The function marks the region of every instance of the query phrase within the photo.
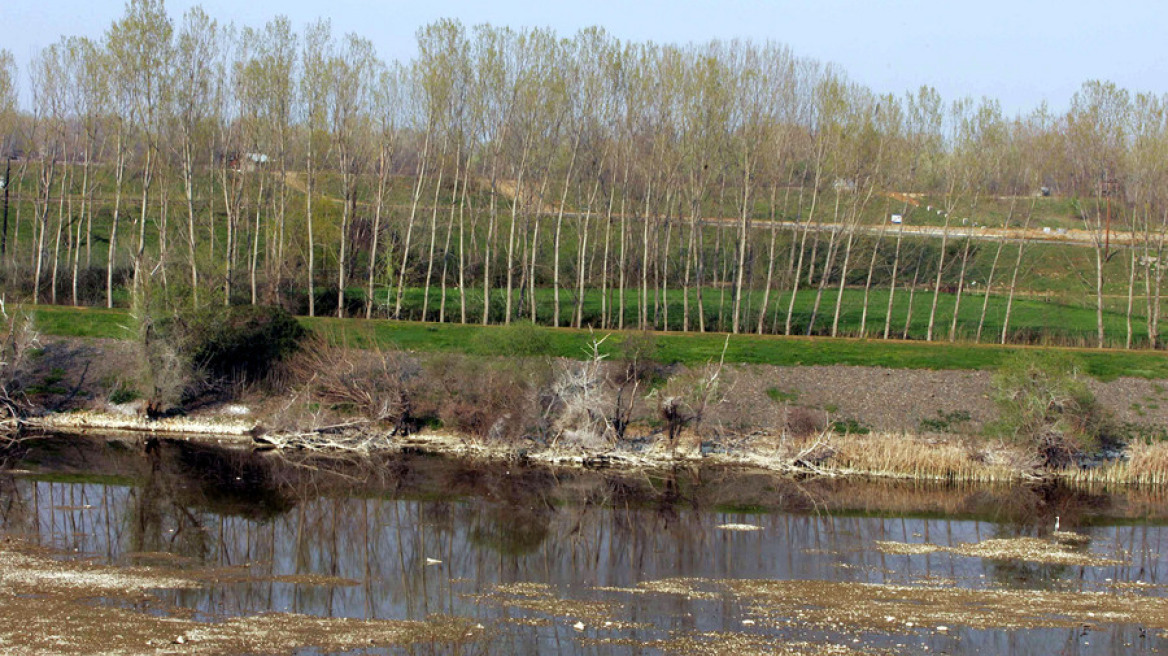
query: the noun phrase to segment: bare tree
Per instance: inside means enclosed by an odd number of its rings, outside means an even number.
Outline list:
[[[316,248],[314,226],[314,196],[316,192],[317,174],[323,162],[327,161],[331,142],[327,129],[328,111],[328,96],[332,74],[330,70],[332,59],[333,44],[330,21],[321,20],[310,25],[304,34],[301,58],[303,71],[300,83],[300,95],[306,143],[306,163],[305,212],[307,273],[306,277],[309,315],[315,317],[315,280]]]
[[[1088,82],[1073,97],[1067,119],[1068,148],[1073,162],[1074,185],[1077,191],[1086,195],[1089,200],[1078,203],[1078,212],[1092,243],[1095,263],[1094,289],[1096,300],[1097,346],[1101,348],[1105,345],[1104,322],[1104,265],[1112,255],[1109,250],[1113,204],[1116,212],[1123,212],[1123,203],[1115,202],[1121,175],[1119,167],[1123,163],[1120,156],[1126,140],[1127,120],[1130,104],[1128,93],[1111,83]]]
[[[210,152],[207,143],[214,135],[214,125],[219,119],[212,114],[221,105],[216,95],[225,73],[220,55],[224,50],[224,33],[217,22],[211,18],[200,8],[196,7],[185,15],[176,40],[174,88],[172,115],[177,119],[178,143],[171,145],[178,148],[187,214],[187,240],[192,300],[196,306],[199,302],[198,234],[196,228],[196,215],[197,173],[210,167],[210,161],[199,167],[197,160],[200,154]]]
[[[143,141],[140,211],[137,220],[138,237],[134,259],[134,285],[139,285],[143,278],[142,264],[145,253],[149,203],[149,197],[158,167],[161,131],[166,120],[167,98],[170,91],[169,77],[171,73],[173,25],[165,10],[162,0],[128,0],[124,17],[112,24],[107,33],[107,42],[119,80],[127,94],[129,116],[138,129]]]

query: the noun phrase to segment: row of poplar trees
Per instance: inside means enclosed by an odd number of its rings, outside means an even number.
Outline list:
[[[297,29],[281,16],[258,28],[224,25],[197,7],[173,21],[160,0],[132,0],[100,39],[66,37],[39,52],[21,76],[10,53],[0,52],[0,130],[13,218],[0,245],[6,288],[26,290],[33,302],[118,303],[122,291],[150,282],[203,303],[290,303],[307,313],[491,323],[530,319],[558,326],[838,334],[846,290],[863,297],[859,334],[888,338],[907,334],[892,316],[895,295],[932,290],[926,338],[959,336],[958,311],[939,317],[940,292],[966,294],[971,242],[949,235],[957,215],[975,216],[979,198],[1022,198],[1005,219],[1008,228],[1030,229],[1029,197],[1042,186],[1082,198],[1077,211],[1096,255],[1092,283],[1101,346],[1110,221],[1131,233],[1127,345],[1132,345],[1131,300],[1142,284],[1148,335],[1157,336],[1166,203],[1168,127],[1163,96],[1130,94],[1107,83],[1086,83],[1063,115],[1044,109],[1009,119],[994,99],[943,101],[933,89],[878,96],[833,66],[797,56],[780,44],[736,41],[683,45],[623,42],[594,27],[566,38],[547,30],[462,25],[449,19],[420,28],[413,60],[385,62],[359,34],[335,35],[324,20]],[[886,213],[910,210],[907,191],[928,192],[945,219],[924,264]],[[1001,237],[980,291],[1013,299],[1027,241]],[[1010,310],[998,334],[983,335],[985,304],[973,337],[1007,341]],[[887,307],[869,307],[874,285],[885,291]]]

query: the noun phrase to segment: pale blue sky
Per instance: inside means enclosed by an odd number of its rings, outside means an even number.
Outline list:
[[[1064,109],[1075,90],[1087,79],[1107,79],[1133,91],[1168,92],[1168,2],[1116,2],[1113,9],[1100,2],[1033,0],[962,2],[904,0],[877,2],[830,0],[764,0],[680,1],[590,0],[570,2],[415,0],[409,2],[345,0],[167,0],[167,7],[176,21],[187,8],[200,3],[214,18],[258,27],[276,14],[286,14],[298,28],[321,15],[332,19],[335,33],[356,32],[372,40],[384,59],[406,59],[413,55],[416,28],[439,18],[453,17],[468,25],[484,22],[515,27],[549,26],[566,36],[588,25],[601,25],[619,39],[682,43],[735,37],[788,43],[796,54],[842,65],[852,78],[878,92],[903,92],[926,84],[935,86],[947,101],[964,95],[997,97],[1008,114],[1029,111],[1045,99],[1055,111]],[[123,2],[103,0],[0,0],[0,46],[14,52],[22,69],[22,86],[28,83],[23,70],[34,52],[64,35],[98,36],[123,12]]]

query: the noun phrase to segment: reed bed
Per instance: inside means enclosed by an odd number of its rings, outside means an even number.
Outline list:
[[[991,449],[974,449],[961,442],[928,440],[905,434],[887,433],[874,433],[865,435],[847,435],[830,437],[829,443],[833,453],[821,465],[848,474],[862,474],[889,477],[990,483],[1012,481],[1034,477],[1034,469],[1029,458],[1021,451],[1003,446],[996,446]]]
[[[1128,448],[1129,458],[1127,462],[1127,481],[1132,482],[1158,485],[1168,482],[1168,442],[1158,442],[1150,445],[1137,441]]]
[[[1168,442],[1159,442],[1148,444],[1141,441],[1133,441],[1126,449],[1127,460],[1117,460],[1093,468],[1072,468],[1060,473],[1063,478],[1078,483],[1114,484],[1158,486],[1168,483]]]
[[[825,470],[847,475],[856,474],[881,477],[986,483],[1005,482],[1053,477],[1078,486],[1130,486],[1154,488],[1168,485],[1168,442],[1151,443],[1133,442],[1126,450],[1125,457],[1094,466],[1074,466],[1058,470],[1042,469],[1034,457],[1021,448],[999,443],[969,443],[921,438],[906,434],[875,433],[866,435],[833,436],[826,442],[831,454],[820,460],[818,466]]]

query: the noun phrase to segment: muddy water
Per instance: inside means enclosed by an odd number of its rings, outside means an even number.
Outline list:
[[[419,619],[441,615],[469,618],[483,626],[483,639],[437,652],[526,654],[797,653],[1101,654],[1158,653],[1168,648],[1168,505],[1161,493],[1088,491],[1046,486],[980,487],[784,479],[770,474],[703,468],[654,473],[558,472],[518,465],[485,465],[405,453],[366,463],[289,458],[171,441],[54,438],[25,443],[6,458],[0,478],[0,531],[81,559],[184,571],[203,582],[195,589],[159,590],[141,611],[211,620],[283,611],[328,617]],[[969,546],[1032,537],[1072,555],[1074,564],[1025,553],[971,555]],[[1065,539],[1051,537],[1056,515]]]

